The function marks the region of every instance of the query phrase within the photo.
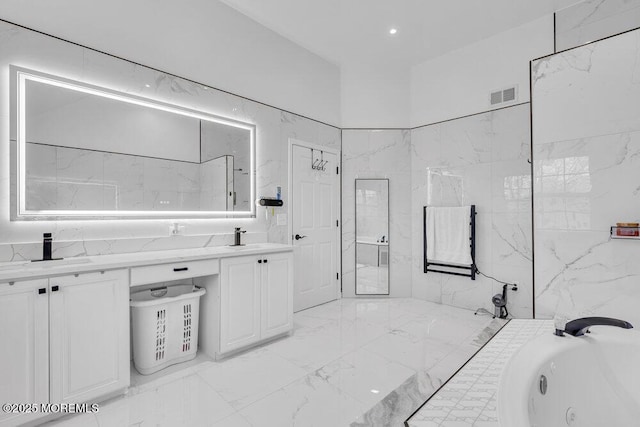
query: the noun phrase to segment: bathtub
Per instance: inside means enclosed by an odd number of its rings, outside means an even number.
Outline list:
[[[640,426],[640,330],[632,329],[628,330],[604,326],[593,326],[590,334],[580,337],[556,337],[552,331],[536,338],[519,349],[507,363],[501,375],[497,398],[499,426],[504,427],[625,427]],[[540,391],[546,387],[545,395]]]

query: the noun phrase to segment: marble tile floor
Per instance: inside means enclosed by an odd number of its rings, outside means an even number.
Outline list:
[[[470,311],[413,299],[342,299],[294,314],[295,328],[292,335],[218,362],[199,355],[194,361],[168,368],[151,376],[132,375],[132,385],[126,395],[101,403],[99,413],[74,415],[48,424],[62,427],[181,426],[246,427],[326,426],[399,426],[494,334],[503,326],[503,321],[475,315]]]

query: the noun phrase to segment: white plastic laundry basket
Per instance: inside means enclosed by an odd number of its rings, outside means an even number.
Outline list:
[[[199,299],[206,291],[191,284],[179,284],[170,286],[149,289],[132,293],[130,300],[133,337],[133,352],[134,366],[141,374],[146,375],[156,372],[170,365],[195,358],[198,342]]]

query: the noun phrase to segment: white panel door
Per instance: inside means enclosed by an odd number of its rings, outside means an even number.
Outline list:
[[[260,271],[261,264],[257,263],[264,257],[248,256],[221,259],[220,298],[220,354],[260,341],[260,323],[261,319],[260,306]]]
[[[48,368],[49,346],[48,342],[49,326],[47,279],[17,282],[12,285],[8,283],[0,283],[0,403],[45,403],[49,401],[49,372]],[[4,426],[21,424],[42,414],[28,415],[10,414],[0,410],[0,425]]]
[[[294,285],[294,311],[298,311],[330,301],[338,299],[338,226],[337,222],[338,216],[338,155],[326,152],[321,155],[326,162],[324,171],[315,170],[311,167],[314,162],[312,158],[312,148],[293,144],[292,149],[292,242],[295,247],[294,254],[295,258],[294,269],[295,278]],[[314,158],[319,158],[319,150],[314,150]]]
[[[290,331],[293,327],[293,262],[291,253],[277,253],[273,254],[266,254],[261,258],[263,259],[261,276],[261,297],[262,301],[261,308],[262,315],[261,330],[261,339],[272,337]]]
[[[126,270],[101,272],[59,277],[50,279],[50,364],[51,379],[50,390],[52,403],[67,402],[85,402],[105,394],[123,389],[129,386],[130,372],[129,331],[129,289]]]

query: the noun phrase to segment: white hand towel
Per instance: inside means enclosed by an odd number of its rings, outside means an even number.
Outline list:
[[[427,207],[426,212],[427,261],[453,264],[472,265],[472,261],[470,253],[470,219],[471,209],[469,205],[464,207]]]

